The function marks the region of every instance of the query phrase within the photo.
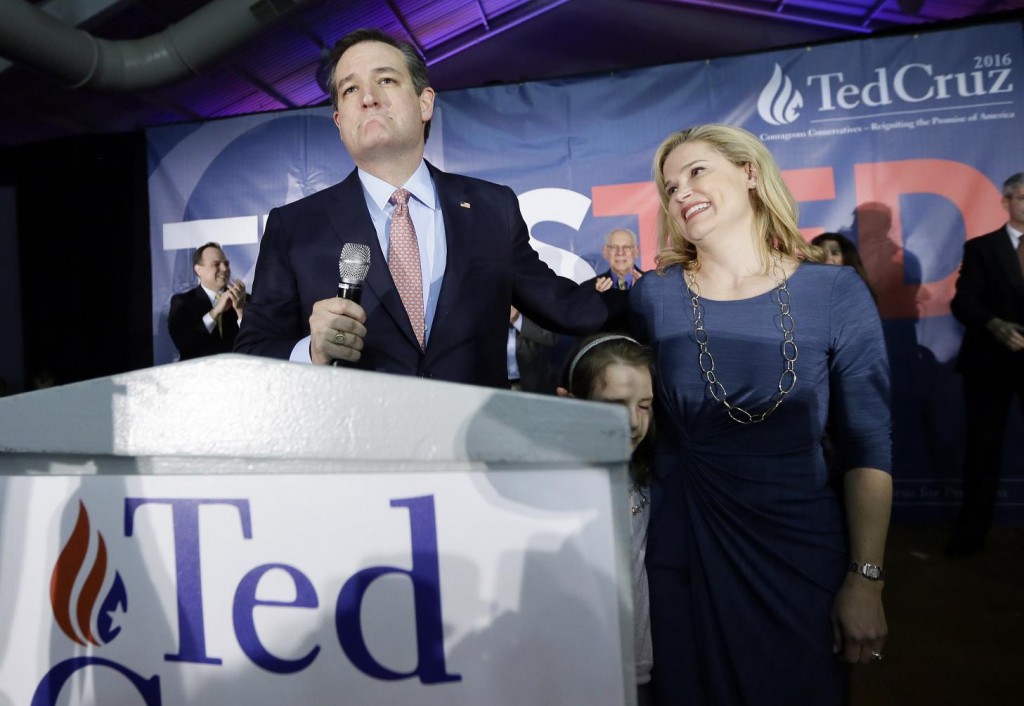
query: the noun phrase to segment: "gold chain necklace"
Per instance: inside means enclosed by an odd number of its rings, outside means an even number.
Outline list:
[[[780,325],[783,335],[781,350],[784,366],[777,387],[764,410],[753,413],[731,403],[724,385],[717,377],[714,358],[708,346],[709,340],[704,324],[703,308],[699,296],[699,287],[693,271],[683,271],[693,310],[695,338],[699,347],[699,365],[708,390],[712,397],[726,407],[729,417],[740,424],[754,424],[762,422],[781,405],[785,397],[795,386],[797,378],[795,368],[798,355],[798,349],[794,340],[795,321],[790,310],[791,297],[787,286],[788,282],[778,254],[773,254],[773,272],[777,277],[775,296],[780,308]]]

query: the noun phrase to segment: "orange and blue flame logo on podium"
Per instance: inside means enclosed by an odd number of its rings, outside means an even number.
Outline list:
[[[50,597],[56,623],[69,639],[82,646],[90,645],[101,646],[116,638],[121,629],[116,619],[127,611],[127,596],[121,576],[115,570],[112,582],[108,580],[108,557],[105,539],[100,531],[92,532],[88,511],[80,500],[78,516],[74,527],[62,549],[53,569],[50,585]],[[105,596],[100,596],[105,583],[110,583]],[[95,550],[90,554],[90,542]]]
[[[415,497],[390,499],[390,507],[408,511],[410,569],[382,564],[360,568],[343,582],[335,600],[330,601],[339,648],[354,668],[371,679],[388,682],[416,679],[423,685],[462,681],[462,675],[448,670],[444,645],[440,567],[433,495]],[[145,706],[161,706],[161,675],[151,664],[159,653],[156,640],[143,640],[144,649],[150,650],[150,666],[138,672],[130,665],[90,652],[118,637],[129,605],[122,575],[111,566],[106,538],[93,524],[85,503],[79,500],[77,518],[56,559],[50,579],[50,598],[56,625],[77,646],[68,649],[75,654],[53,664],[41,678],[28,706],[52,706],[87,703],[82,698],[62,699],[61,694],[68,682],[84,671],[115,672],[137,692]],[[175,685],[186,678],[177,664],[221,666],[224,662],[207,641],[208,626],[203,607],[204,586],[200,545],[200,509],[231,507],[239,518],[241,541],[253,541],[252,515],[249,498],[207,497],[155,497],[124,497],[124,538],[134,537],[136,511],[150,505],[170,507],[173,526],[161,548],[175,556],[175,590],[177,606],[177,651],[161,655]],[[233,595],[231,623],[238,647],[251,664],[269,674],[288,675],[304,671],[322,652],[320,644],[311,644],[305,655],[289,658],[274,655],[257,626],[257,613],[265,605],[320,609],[321,600],[312,578],[294,565],[270,561],[249,568],[236,585],[224,585],[223,576],[212,572],[206,576],[206,590]],[[395,575],[406,578],[412,585],[416,664],[412,670],[395,669],[371,653],[362,618],[365,595],[378,578]],[[294,599],[283,602],[260,597],[260,582],[267,574],[284,572],[295,587]],[[146,631],[145,620],[154,612],[146,610],[145,592],[136,592],[133,629]],[[118,564],[131,581],[141,569],[129,553],[120,554]],[[101,524],[116,507],[116,500],[110,499],[95,512]],[[123,650],[133,659],[147,656],[135,650]],[[201,683],[217,672],[206,671]],[[75,507],[67,504],[64,511],[70,513]]]

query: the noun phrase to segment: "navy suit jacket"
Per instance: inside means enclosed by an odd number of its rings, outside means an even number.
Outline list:
[[[208,296],[200,285],[192,289],[172,296],[168,317],[168,327],[172,340],[180,353],[180,361],[214,354],[232,352],[239,328],[234,308],[228,307],[221,316],[222,334],[215,326],[212,332],[207,330],[203,321],[204,316],[212,307]]]
[[[338,259],[342,245],[349,242],[367,244],[371,250],[371,265],[363,287],[361,305],[367,313],[365,346],[355,368],[507,388],[506,348],[510,304],[546,329],[580,335],[601,329],[608,312],[595,291],[558,276],[543,263],[531,246],[515,193],[507,187],[441,171],[428,164],[443,212],[448,256],[436,312],[425,351],[421,351],[392,278],[366,206],[362,185],[355,170],[341,183],[293,203],[271,210],[261,244],[251,296],[234,350],[241,352],[287,359],[297,341],[309,333],[309,318],[314,302],[337,295]]]
[[[952,314],[966,327],[956,368],[961,372],[983,369],[990,374],[1000,374],[1024,363],[1024,353],[1012,353],[989,333],[985,326],[993,317],[1024,325],[1024,280],[1017,255],[1013,248],[1007,230],[1003,227],[996,231],[969,240],[965,243],[962,265],[951,306]]]

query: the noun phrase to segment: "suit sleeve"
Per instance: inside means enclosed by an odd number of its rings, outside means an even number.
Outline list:
[[[185,355],[207,344],[209,338],[213,336],[212,332],[208,331],[203,321],[203,316],[209,309],[202,310],[195,305],[190,292],[172,295],[168,316],[168,328],[172,341],[180,353]]]
[[[601,330],[608,320],[608,310],[593,286],[580,285],[567,278],[559,276],[544,263],[530,244],[528,230],[519,208],[517,198],[511,189],[502,187],[507,199],[507,227],[510,233],[513,263],[513,282],[512,303],[529,318],[545,329],[565,334],[584,335]]]
[[[261,243],[254,276],[253,288],[234,348],[236,352],[272,357],[287,360],[297,341],[309,334],[308,323],[301,315],[300,294],[292,261],[290,256],[289,237],[279,209],[273,209],[270,213]]]
[[[552,332],[544,329],[526,317],[522,317],[522,327],[520,334],[524,339],[542,346],[550,347],[554,345],[556,341],[556,335]]]
[[[963,258],[954,296],[950,305],[954,317],[968,328],[984,329],[988,322],[997,316],[985,305],[986,277],[980,238],[965,243]]]

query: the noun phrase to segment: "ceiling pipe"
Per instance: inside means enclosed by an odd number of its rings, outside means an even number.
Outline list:
[[[315,0],[215,0],[159,33],[133,40],[106,40],[64,23],[23,0],[0,0],[0,55],[16,63],[28,65],[53,76],[73,87],[115,91],[128,91],[157,87],[195,75],[246,41],[252,38],[296,7]]]
[[[748,16],[769,18],[799,24],[803,24],[839,30],[855,34],[869,34],[879,28],[856,24],[859,18],[852,16],[849,21],[833,18],[838,16],[835,12],[804,10],[800,10],[790,4],[788,12],[777,12],[775,8],[765,9],[750,7],[740,3],[727,0],[669,0],[670,4],[686,5],[711,9]]]

